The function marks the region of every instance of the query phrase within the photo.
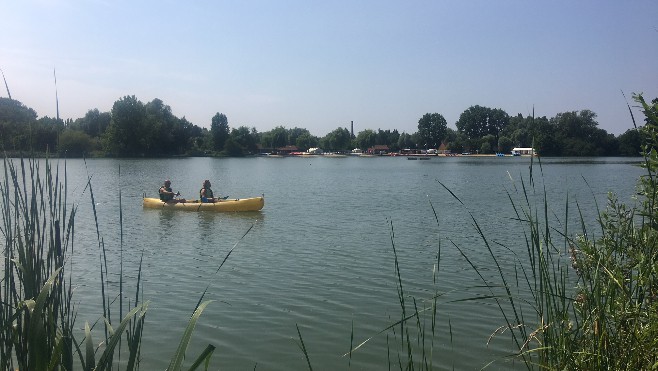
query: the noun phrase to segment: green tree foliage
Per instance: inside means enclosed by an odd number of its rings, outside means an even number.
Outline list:
[[[477,105],[470,107],[461,114],[459,119],[456,123],[456,126],[459,131],[465,134],[467,138],[472,139],[481,138],[486,135],[492,135],[497,139],[500,133],[509,123],[509,115],[501,109],[494,109]]]
[[[596,240],[591,240],[585,236],[572,245],[572,260],[578,276],[578,292],[574,299],[573,309],[576,319],[572,321],[559,319],[564,322],[578,324],[562,336],[566,341],[560,343],[559,349],[565,345],[564,358],[559,358],[546,365],[553,369],[574,369],[645,370],[656,369],[658,362],[658,272],[658,210],[656,206],[658,190],[658,111],[658,103],[648,104],[640,94],[634,98],[642,105],[646,124],[642,129],[646,175],[640,178],[639,191],[640,205],[632,208],[620,203],[614,196],[610,195],[608,207],[600,217],[601,237]]]
[[[634,128],[628,130],[624,133],[618,137],[618,153],[622,156],[638,156],[642,151],[642,136],[640,130]]]
[[[306,132],[299,135],[296,140],[294,145],[298,147],[301,151],[306,151],[310,148],[315,147],[318,145],[318,138],[310,134],[310,132]]]
[[[59,135],[59,140],[58,153],[63,156],[70,157],[81,157],[87,155],[94,150],[98,148],[93,138],[84,132],[78,130],[66,129]]]
[[[514,146],[513,142],[510,138],[505,136],[501,136],[498,141],[498,149],[497,149],[499,153],[510,153]]]
[[[268,149],[274,149],[292,145],[297,146],[300,150],[305,151],[311,148],[319,145],[319,139],[311,134],[307,129],[295,127],[291,129],[287,129],[283,126],[278,126],[267,132],[260,133],[260,143],[263,148]]]
[[[538,117],[528,116],[524,117],[520,114],[510,119],[510,123],[500,134],[508,137],[512,140],[513,146],[522,147],[533,147],[543,156],[555,156],[559,153],[561,146],[557,137],[555,125],[551,124],[546,116]]]
[[[372,147],[376,144],[377,140],[377,136],[375,132],[369,128],[358,133],[354,141],[357,148],[364,150]]]
[[[111,116],[110,112],[101,112],[97,109],[93,109],[88,111],[83,118],[76,119],[71,125],[67,125],[67,128],[81,131],[92,137],[100,137],[105,132],[111,121]]]
[[[421,148],[433,148],[435,149],[439,147],[442,141],[446,137],[447,131],[447,123],[445,119],[441,114],[435,113],[426,113],[418,120],[418,134],[422,143],[418,143]]]
[[[18,124],[27,124],[36,120],[37,118],[37,113],[32,109],[27,107],[22,103],[16,100],[0,97],[0,122],[4,122]]]
[[[345,128],[337,128],[331,132],[326,135],[320,142],[322,147],[327,150],[334,151],[346,151],[351,149],[351,134],[349,130]]]
[[[398,140],[397,147],[400,149],[409,149],[416,148],[416,142],[412,136],[412,135],[403,132],[399,137]]]
[[[104,149],[111,154],[118,156],[166,156],[186,153],[196,142],[193,134],[201,135],[202,131],[184,118],[180,119],[173,115],[170,107],[157,98],[145,105],[134,96],[127,96],[115,102],[111,112],[112,119],[103,137]]]
[[[30,149],[30,141],[32,126],[36,121],[37,115],[34,110],[23,105],[21,102],[7,98],[0,98],[0,145],[2,145],[2,150],[15,151],[26,151]]]
[[[398,142],[400,137],[400,135],[397,129],[392,130],[384,130],[378,129],[376,136],[376,143],[374,144],[387,145],[391,151],[395,151],[399,150]]]
[[[284,147],[290,144],[288,140],[288,131],[282,126],[275,127],[270,133],[271,135],[271,148],[277,148]]]
[[[227,116],[222,113],[216,113],[213,117],[211,121],[211,127],[210,131],[212,135],[213,141],[213,148],[217,151],[221,151],[224,149],[224,145],[230,134],[228,121]]]
[[[30,146],[29,150],[32,151],[44,153],[49,152],[54,154],[57,150],[57,146],[59,133],[63,131],[64,127],[63,121],[46,116],[38,119],[35,123],[31,125],[30,136]]]
[[[253,154],[257,152],[257,145],[259,137],[257,130],[254,128],[250,129],[245,126],[240,126],[240,127],[232,129],[229,137],[225,143],[224,154],[231,156],[241,156],[249,154]]]
[[[479,153],[484,154],[493,154],[496,149],[497,149],[498,145],[496,137],[494,135],[488,134],[481,138],[480,143]]]
[[[133,95],[124,97],[115,102],[111,111],[112,119],[108,128],[105,134],[104,142],[105,148],[109,153],[119,156],[132,156],[144,154],[142,135],[144,132],[145,108],[142,102]]]
[[[576,111],[560,113],[550,120],[551,124],[555,126],[555,130],[560,146],[556,154],[563,156],[601,156],[612,155],[616,153],[614,138],[609,136],[605,130],[599,129],[595,113],[589,110],[582,110],[578,112]]]
[[[273,149],[293,144],[302,150],[317,146],[330,151],[345,151],[355,146],[364,149],[377,145],[386,145],[394,151],[406,148],[438,148],[443,141],[452,152],[498,151],[509,152],[510,147],[533,147],[543,156],[609,156],[618,155],[635,156],[639,151],[638,133],[630,130],[616,138],[599,127],[594,112],[587,110],[560,113],[552,118],[517,115],[511,118],[503,110],[471,105],[456,121],[457,131],[448,128],[444,118],[438,114],[426,114],[419,120],[417,133],[401,134],[396,130],[367,130],[352,138],[345,134],[347,129],[339,128],[329,133],[321,140],[303,128],[287,129],[281,125],[268,132],[253,134],[251,130],[247,130],[263,148]],[[89,110],[84,117],[66,122],[46,117],[37,120],[37,113],[16,100],[0,97],[0,149],[14,152],[27,151],[67,153],[75,153],[73,142],[81,143],[81,137],[67,130],[84,132],[94,142],[94,149],[100,141],[106,153],[116,156],[140,156],[205,155],[216,153],[243,155],[257,151],[240,129],[234,138],[229,151],[224,147],[231,134],[226,116],[218,112],[212,119],[210,130],[201,128],[172,114],[171,108],[158,99],[145,104],[133,96],[126,96],[115,102],[110,112],[101,112],[97,109]],[[66,128],[67,133],[63,143],[61,137]],[[489,145],[482,147],[485,136]],[[63,144],[67,147],[58,149]]]
[[[287,144],[291,145],[295,145],[301,148],[306,147],[297,145],[298,139],[302,136],[312,137],[311,133],[306,129],[296,127],[288,130],[287,140]]]

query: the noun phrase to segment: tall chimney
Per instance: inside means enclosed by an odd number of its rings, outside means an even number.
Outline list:
[[[351,137],[354,138],[354,132],[353,121],[351,121]]]

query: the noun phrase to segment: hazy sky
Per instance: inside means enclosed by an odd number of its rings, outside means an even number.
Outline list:
[[[633,92],[644,92],[648,99],[658,98],[658,0],[593,1],[457,0],[400,1],[372,0],[199,1],[139,0],[0,0],[0,63],[13,98],[36,110],[39,116],[56,116],[53,71],[56,67],[61,118],[80,118],[90,109],[110,111],[115,100],[132,94],[145,103],[159,97],[177,115],[206,128],[217,111],[227,115],[230,127],[248,126],[264,132],[278,126],[306,128],[319,137],[354,120],[355,133],[365,129],[394,129],[409,133],[416,132],[418,119],[425,113],[440,112],[452,128],[463,111],[473,105],[501,108],[511,115],[521,114],[552,117],[557,113],[585,109],[597,112],[600,127],[617,136],[632,126],[622,90],[630,101]],[[0,96],[7,97],[5,86],[0,86]]]

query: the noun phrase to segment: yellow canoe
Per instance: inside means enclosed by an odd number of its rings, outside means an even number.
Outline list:
[[[176,203],[166,203],[157,198],[143,198],[143,208],[156,208],[178,210],[201,211],[235,212],[248,211],[258,211],[262,209],[264,205],[264,197],[253,197],[255,198],[235,199],[222,200],[214,203],[202,203],[197,200],[188,200],[184,203],[180,202]]]

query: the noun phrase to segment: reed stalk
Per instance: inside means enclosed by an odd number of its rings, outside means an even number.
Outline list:
[[[141,270],[142,262],[140,258],[134,300],[123,303],[124,276],[122,254],[120,258],[119,294],[110,294],[108,254],[99,230],[92,183],[88,178],[86,189],[90,195],[98,242],[102,304],[102,314],[95,324],[85,323],[82,340],[76,338],[75,322],[77,313],[73,301],[72,265],[70,259],[74,252],[74,230],[77,207],[67,205],[66,161],[62,166],[63,172],[49,160],[23,159],[15,161],[5,158],[3,162],[4,177],[0,183],[0,212],[2,219],[0,230],[4,239],[3,260],[0,294],[0,369],[7,370],[108,370],[115,369],[138,370],[140,365],[140,353],[148,302],[142,302]],[[209,303],[199,301],[167,370],[180,370],[192,333],[200,315]],[[191,371],[204,365],[207,370],[214,347],[210,345],[192,362]],[[101,322],[104,341],[99,344],[94,343],[92,335],[94,329]],[[120,211],[121,238],[120,243],[123,252],[123,219]],[[115,318],[114,309],[118,309],[119,317]]]
[[[476,230],[491,257],[491,264],[497,270],[499,282],[489,282],[461,249],[455,244],[465,259],[478,274],[498,306],[506,329],[516,347],[515,356],[521,359],[528,369],[599,369],[632,370],[658,368],[658,210],[658,103],[649,104],[639,95],[634,97],[642,107],[646,117],[646,125],[641,129],[647,139],[644,148],[644,166],[647,172],[639,181],[637,205],[630,206],[620,203],[614,194],[609,195],[606,209],[598,214],[597,239],[593,235],[577,203],[576,207],[580,228],[575,234],[569,228],[569,201],[567,196],[563,223],[555,222],[551,212],[546,190],[537,183],[531,172],[529,184],[522,179],[520,185],[508,194],[518,222],[525,236],[525,256],[514,255],[516,259],[512,270],[502,266],[475,217],[470,215]],[[519,251],[515,246],[509,246],[508,251]]]
[[[505,249],[505,259],[497,253],[475,215],[467,210],[474,228],[490,258],[490,265],[497,273],[496,279],[486,279],[484,273],[455,241],[449,240],[482,281],[487,294],[478,294],[459,301],[475,301],[492,300],[499,310],[503,325],[489,337],[509,336],[514,346],[509,356],[486,365],[518,359],[527,369],[586,370],[602,369],[625,370],[658,370],[658,99],[648,104],[641,95],[634,95],[645,116],[645,126],[638,129],[645,137],[643,166],[647,172],[638,181],[637,204],[630,206],[620,203],[614,194],[609,195],[606,210],[597,212],[596,239],[579,205],[574,203],[580,227],[575,231],[570,226],[571,201],[566,197],[563,217],[552,213],[545,186],[540,183],[543,176],[542,162],[531,159],[528,182],[523,178],[507,193],[524,242],[495,243]],[[401,370],[432,369],[432,364],[439,292],[421,302],[432,304],[418,308],[416,298],[407,296],[403,288],[392,222],[390,232],[401,318],[350,350],[349,356],[376,336],[386,334],[389,369],[396,368]],[[440,267],[441,245],[439,241],[434,283]],[[439,182],[462,207],[466,206],[455,193]],[[420,317],[428,312],[430,319],[430,326]],[[452,340],[452,324],[448,318],[449,333]],[[439,219],[432,205],[438,228]],[[630,111],[634,126],[638,127]]]

